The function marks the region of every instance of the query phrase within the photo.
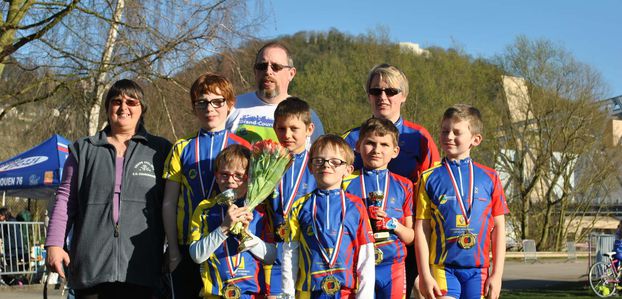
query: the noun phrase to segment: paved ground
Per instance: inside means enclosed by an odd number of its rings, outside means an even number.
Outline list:
[[[575,262],[567,262],[564,260],[546,260],[534,263],[524,263],[520,261],[507,261],[505,267],[503,282],[503,287],[504,291],[509,291],[523,289],[537,289],[548,288],[557,285],[566,284],[569,282],[575,282],[584,286],[587,282],[587,275],[588,267],[586,259],[580,259]],[[38,299],[42,298],[43,288],[40,284],[31,286],[19,287],[0,287],[0,299]],[[47,297],[51,299],[61,299],[59,292],[50,290],[53,294]]]
[[[564,260],[546,260],[534,263],[525,263],[518,261],[506,261],[502,288],[507,290],[530,289],[541,289],[570,282],[576,282],[582,285],[587,285],[588,262],[587,259],[580,259],[574,262],[567,262]]]

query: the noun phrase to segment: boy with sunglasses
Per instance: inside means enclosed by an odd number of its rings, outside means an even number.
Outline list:
[[[190,259],[188,248],[190,244],[190,221],[194,211],[201,201],[214,195],[215,184],[214,167],[214,161],[219,152],[229,145],[237,143],[249,148],[248,142],[232,133],[225,130],[225,123],[227,115],[235,103],[235,99],[232,85],[225,77],[211,73],[207,73],[200,76],[193,84],[190,91],[192,110],[200,125],[198,132],[178,140],[174,145],[166,161],[163,176],[166,180],[163,202],[163,223],[168,242],[169,269],[172,273],[175,294],[176,298],[197,298],[202,285],[200,275],[199,266]]]
[[[360,137],[357,143],[357,148],[365,166],[356,171],[344,182],[347,186],[346,191],[362,198],[367,208],[374,232],[375,246],[375,294],[376,298],[399,299],[405,298],[406,294],[405,259],[406,255],[406,246],[412,243],[414,239],[413,218],[413,186],[411,181],[404,177],[393,173],[387,169],[389,162],[398,155],[400,149],[397,144],[398,136],[398,131],[392,122],[386,119],[370,118],[360,127]]]
[[[244,94],[238,96],[236,105],[227,119],[226,129],[235,133],[251,143],[267,139],[279,141],[273,129],[274,111],[279,103],[289,97],[288,88],[296,73],[296,69],[289,51],[286,46],[278,42],[270,42],[262,47],[258,52],[253,66],[257,89],[256,91]],[[325,133],[321,121],[315,112],[311,110],[311,118],[315,128],[311,141]]]
[[[201,201],[193,214],[191,226],[191,243],[189,251],[194,262],[201,265],[201,276],[203,283],[201,294],[204,298],[263,298],[267,292],[265,287],[262,266],[273,262],[276,254],[276,249],[272,241],[272,227],[269,207],[262,203],[249,213],[243,206],[248,186],[247,177],[250,155],[250,150],[243,146],[235,144],[228,147],[218,154],[215,162],[216,168],[216,180],[218,192],[229,190],[235,191],[232,197],[235,202],[229,205],[217,201],[215,197]],[[257,241],[248,251],[238,251],[239,238],[231,234],[230,230],[236,222],[242,222],[247,234]]]
[[[315,180],[309,168],[310,155],[306,147],[308,139],[314,131],[314,125],[311,121],[311,110],[307,102],[295,97],[289,97],[277,105],[274,115],[274,129],[281,145],[287,148],[293,156],[292,164],[283,176],[275,191],[274,196],[268,199],[273,212],[274,220],[274,228],[278,255],[274,265],[265,265],[266,283],[269,287],[271,296],[279,296],[282,292],[282,284],[281,271],[283,242],[287,235],[287,222],[294,200],[311,192],[316,188]]]
[[[365,86],[372,112],[374,118],[387,119],[394,123],[398,130],[399,134],[398,144],[400,151],[396,158],[392,159],[388,165],[388,169],[394,173],[410,179],[416,188],[419,177],[422,172],[436,164],[440,160],[437,148],[428,131],[422,126],[413,122],[403,119],[401,115],[401,107],[406,101],[409,91],[408,81],[404,73],[396,67],[388,64],[381,64],[376,66],[369,72]],[[408,253],[406,258],[407,298],[409,298],[417,276],[417,268],[413,246],[407,246]],[[343,137],[355,152],[356,156],[354,166],[358,169],[363,167],[363,162],[356,148],[356,144],[360,136],[360,128],[355,128],[345,133]],[[417,291],[414,296],[418,297]]]
[[[497,299],[500,294],[505,253],[505,224],[504,215],[509,212],[499,177],[495,170],[474,162],[470,157],[470,151],[481,143],[482,139],[483,124],[479,110],[469,105],[457,104],[445,111],[441,123],[440,144],[446,156],[440,164],[424,172],[418,190],[415,227],[416,233],[416,248],[420,277],[420,292],[427,298],[485,298]],[[491,271],[489,265],[491,248],[493,261]]]
[[[373,238],[366,209],[360,198],[345,192],[342,188],[343,179],[352,172],[353,153],[345,141],[337,135],[328,134],[322,136],[315,141],[310,150],[310,169],[316,179],[317,189],[295,201],[288,222],[290,231],[283,249],[283,261],[282,270],[284,298],[323,298],[374,298],[374,255]]]

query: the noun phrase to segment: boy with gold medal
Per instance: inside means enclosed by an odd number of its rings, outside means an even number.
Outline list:
[[[313,191],[316,187],[315,180],[308,167],[310,157],[307,148],[307,142],[314,130],[311,114],[311,109],[307,102],[296,97],[289,97],[277,105],[274,114],[274,130],[281,145],[289,150],[293,157],[291,165],[283,176],[276,189],[273,197],[268,199],[269,205],[273,211],[276,236],[277,257],[274,264],[264,266],[266,277],[266,284],[269,288],[270,297],[276,297],[282,294],[281,278],[282,253],[283,243],[288,233],[287,222],[294,200]]]
[[[440,164],[424,172],[420,180],[417,197],[415,229],[415,245],[420,277],[420,291],[425,298],[499,298],[505,253],[505,224],[504,215],[509,212],[498,174],[492,169],[472,161],[470,157],[470,150],[481,143],[483,126],[479,110],[469,105],[458,104],[444,111],[441,126],[440,145],[446,156]],[[492,250],[492,270],[489,270],[489,251]]]
[[[348,298],[373,298],[374,290],[374,242],[365,206],[360,198],[345,192],[342,188],[343,178],[351,174],[354,155],[348,144],[340,137],[335,135],[324,135],[317,139],[310,149],[310,168],[316,180],[317,189],[294,202],[288,222],[290,230],[289,236],[283,246],[283,263],[282,267],[283,287],[283,298]]]
[[[189,254],[193,261],[201,265],[201,278],[204,283],[200,293],[203,298],[248,299],[265,297],[267,293],[264,283],[263,265],[273,263],[276,255],[276,249],[272,239],[272,227],[270,211],[265,205],[261,204],[251,211],[244,206],[248,188],[248,174],[250,151],[241,145],[230,145],[219,153],[215,161],[216,171],[215,175],[218,195],[200,202],[192,216]],[[245,252],[240,250],[240,237],[235,235],[233,229],[235,222],[241,222],[248,236],[254,239],[254,245],[247,247]],[[224,200],[225,194],[231,195]]]
[[[409,179],[391,172],[387,168],[390,161],[398,155],[400,149],[398,145],[399,132],[393,123],[387,119],[369,118],[360,128],[360,137],[356,144],[357,152],[361,155],[364,167],[356,172],[345,181],[346,191],[362,198],[367,207],[369,217],[374,231],[375,247],[375,292],[376,298],[403,299],[406,295],[405,259],[407,255],[406,246],[413,242],[414,238],[413,221],[413,184]]]

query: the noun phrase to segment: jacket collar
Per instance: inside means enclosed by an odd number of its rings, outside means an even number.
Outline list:
[[[107,137],[110,135],[111,129],[110,125],[107,125],[105,128],[94,135],[89,137],[89,142],[95,145],[100,146],[108,144]],[[146,130],[143,125],[138,125],[136,134],[130,139],[136,142],[142,141],[147,142],[149,141],[148,134]]]

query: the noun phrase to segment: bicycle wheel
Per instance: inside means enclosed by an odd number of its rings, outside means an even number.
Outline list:
[[[590,285],[595,294],[600,297],[607,297],[612,296],[616,293],[617,289],[618,280],[612,268],[610,263],[606,262],[597,262],[590,268],[589,275]]]

